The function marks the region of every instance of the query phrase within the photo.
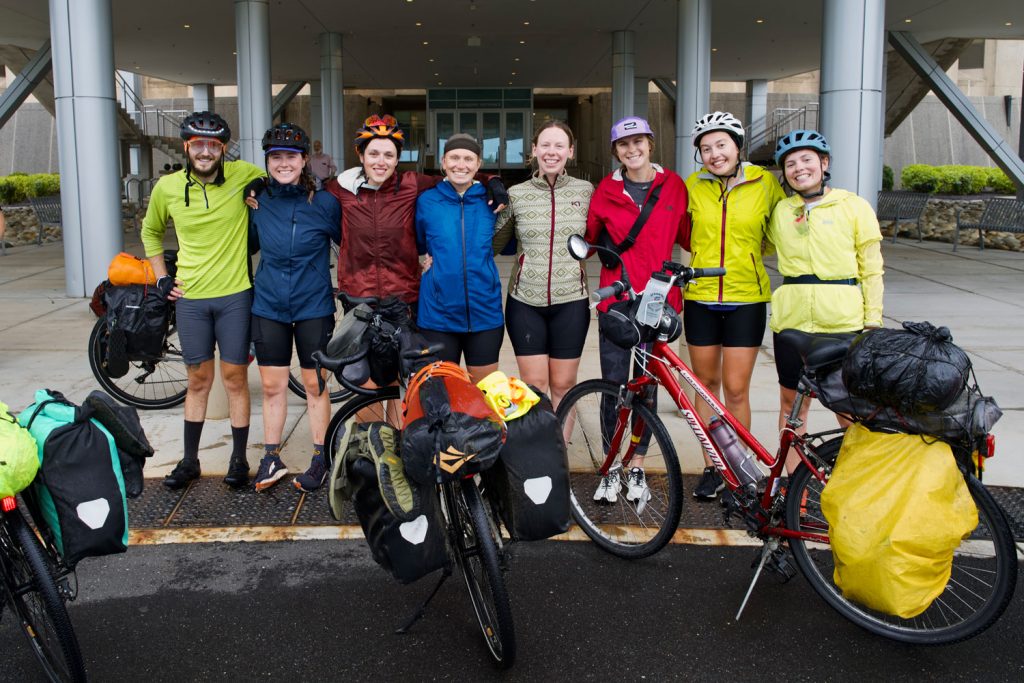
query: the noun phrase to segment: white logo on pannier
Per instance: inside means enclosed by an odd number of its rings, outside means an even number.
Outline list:
[[[403,523],[398,527],[402,538],[414,545],[418,545],[424,542],[429,525],[426,515],[421,515],[412,521]]]
[[[552,490],[552,480],[550,476],[544,476],[542,477],[532,478],[524,481],[524,491],[531,501],[538,505],[540,505],[546,502]]]
[[[100,498],[94,500],[81,503],[76,507],[76,511],[79,518],[91,529],[96,530],[103,527],[110,513],[110,505],[106,499]]]

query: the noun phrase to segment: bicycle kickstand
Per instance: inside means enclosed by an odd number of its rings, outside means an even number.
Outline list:
[[[441,587],[446,580],[453,572],[447,567],[434,588],[425,600],[409,619],[395,630],[395,634],[406,634],[412,626],[424,616],[426,608],[438,592]]]
[[[760,576],[764,568],[771,558],[777,546],[777,541],[770,540],[765,542],[761,552],[760,560],[757,564],[755,572],[750,584],[737,613],[735,618],[738,623],[747,603]]]

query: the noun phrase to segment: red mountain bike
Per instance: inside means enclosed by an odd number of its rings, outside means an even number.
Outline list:
[[[633,559],[649,556],[664,547],[676,532],[682,509],[682,479],[673,441],[653,406],[653,397],[659,386],[665,389],[685,418],[690,433],[718,469],[731,495],[723,497],[727,516],[739,517],[750,534],[764,543],[755,574],[740,609],[740,615],[762,571],[766,568],[790,575],[787,549],[815,591],[843,616],[875,634],[910,643],[937,644],[963,640],[983,631],[1001,615],[1013,594],[1018,570],[1012,534],[1003,512],[979,480],[965,470],[964,476],[979,513],[979,527],[955,552],[951,579],[945,590],[923,614],[908,620],[873,611],[845,598],[835,583],[827,523],[819,503],[841,445],[841,430],[806,435],[798,434],[800,407],[813,393],[807,374],[833,367],[844,357],[850,339],[819,336],[792,331],[805,362],[804,377],[775,454],[770,453],[695,376],[668,344],[680,335],[678,314],[663,305],[664,295],[636,299],[623,266],[621,280],[591,294],[595,301],[627,293],[632,324],[636,327],[634,359],[641,372],[623,385],[604,380],[587,380],[568,392],[557,409],[566,435],[571,472],[572,513],[579,526],[599,547],[617,556]],[[700,270],[665,261],[655,287],[683,286],[696,277],[723,274],[722,269]],[[646,491],[621,490],[625,473],[635,466],[645,470]],[[716,414],[706,424],[682,389],[685,382]],[[569,242],[569,252],[582,261],[595,248],[576,235]],[[785,459],[793,451],[800,463],[786,480]],[[980,439],[981,454],[992,457],[993,439]],[[662,302],[654,316],[644,299]],[[769,470],[767,476],[755,465],[747,450]],[[731,438],[721,438],[723,426],[732,430]]]

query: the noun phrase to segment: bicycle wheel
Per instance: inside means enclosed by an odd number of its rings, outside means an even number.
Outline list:
[[[18,512],[14,511],[4,517],[2,543],[4,580],[7,584],[8,600],[21,621],[22,629],[34,653],[52,682],[86,681],[85,670],[78,643],[62,598],[53,578],[52,562],[41,546],[37,537]]]
[[[478,624],[489,651],[499,668],[511,668],[517,653],[512,613],[498,552],[501,542],[497,525],[489,514],[474,479],[463,479],[461,485],[449,484],[442,487],[446,496],[450,528],[453,534],[453,549],[471,599]]]
[[[1016,551],[1011,531],[1003,513],[985,487],[973,476],[965,475],[968,488],[978,508],[979,525],[955,552],[950,579],[944,591],[925,612],[911,619],[905,619],[871,610],[845,598],[834,582],[834,563],[830,548],[796,539],[789,541],[797,565],[815,590],[832,607],[849,620],[877,635],[912,644],[935,645],[962,641],[982,632],[1000,617],[1013,595],[1017,576]],[[787,494],[786,519],[788,528],[824,533],[829,528],[820,507],[820,497],[824,484],[802,463],[790,479],[791,494]],[[826,475],[830,472],[841,445],[841,437],[825,443],[815,450],[823,462]]]
[[[401,403],[399,399],[399,388],[395,386],[379,389],[376,395],[353,395],[345,404],[341,406],[332,418],[326,431],[325,442],[326,457],[329,463],[333,462],[335,456],[336,442],[342,425],[355,414],[359,422],[385,421],[397,429],[401,429]]]
[[[683,497],[681,474],[674,445],[663,423],[649,407],[638,400],[633,402],[629,415],[630,425],[643,424],[651,439],[642,464],[651,496],[646,500],[628,501],[624,491],[619,491],[615,503],[595,502],[594,497],[602,480],[600,469],[605,461],[608,448],[608,437],[603,437],[600,418],[602,401],[608,401],[617,406],[621,403],[619,387],[615,382],[594,379],[582,382],[568,392],[559,405],[557,413],[566,435],[571,485],[571,512],[576,523],[601,548],[614,555],[628,559],[639,559],[657,552],[669,542],[678,526],[681,514]],[[624,445],[629,443],[629,427],[622,440]],[[626,448],[620,447],[617,462]]]
[[[108,374],[106,368],[106,350],[109,333],[105,318],[100,318],[95,325],[89,339],[89,363],[94,376],[104,390],[122,403],[142,409],[163,409],[181,404],[185,399],[188,383],[186,367],[182,359],[176,327],[172,324],[166,336],[161,357],[144,361],[129,361],[129,369],[125,375],[115,378]]]

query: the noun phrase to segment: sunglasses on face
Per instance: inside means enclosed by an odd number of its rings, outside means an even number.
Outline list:
[[[220,141],[214,138],[198,137],[190,139],[187,143],[187,147],[197,152],[222,152],[224,148],[224,144]]]

